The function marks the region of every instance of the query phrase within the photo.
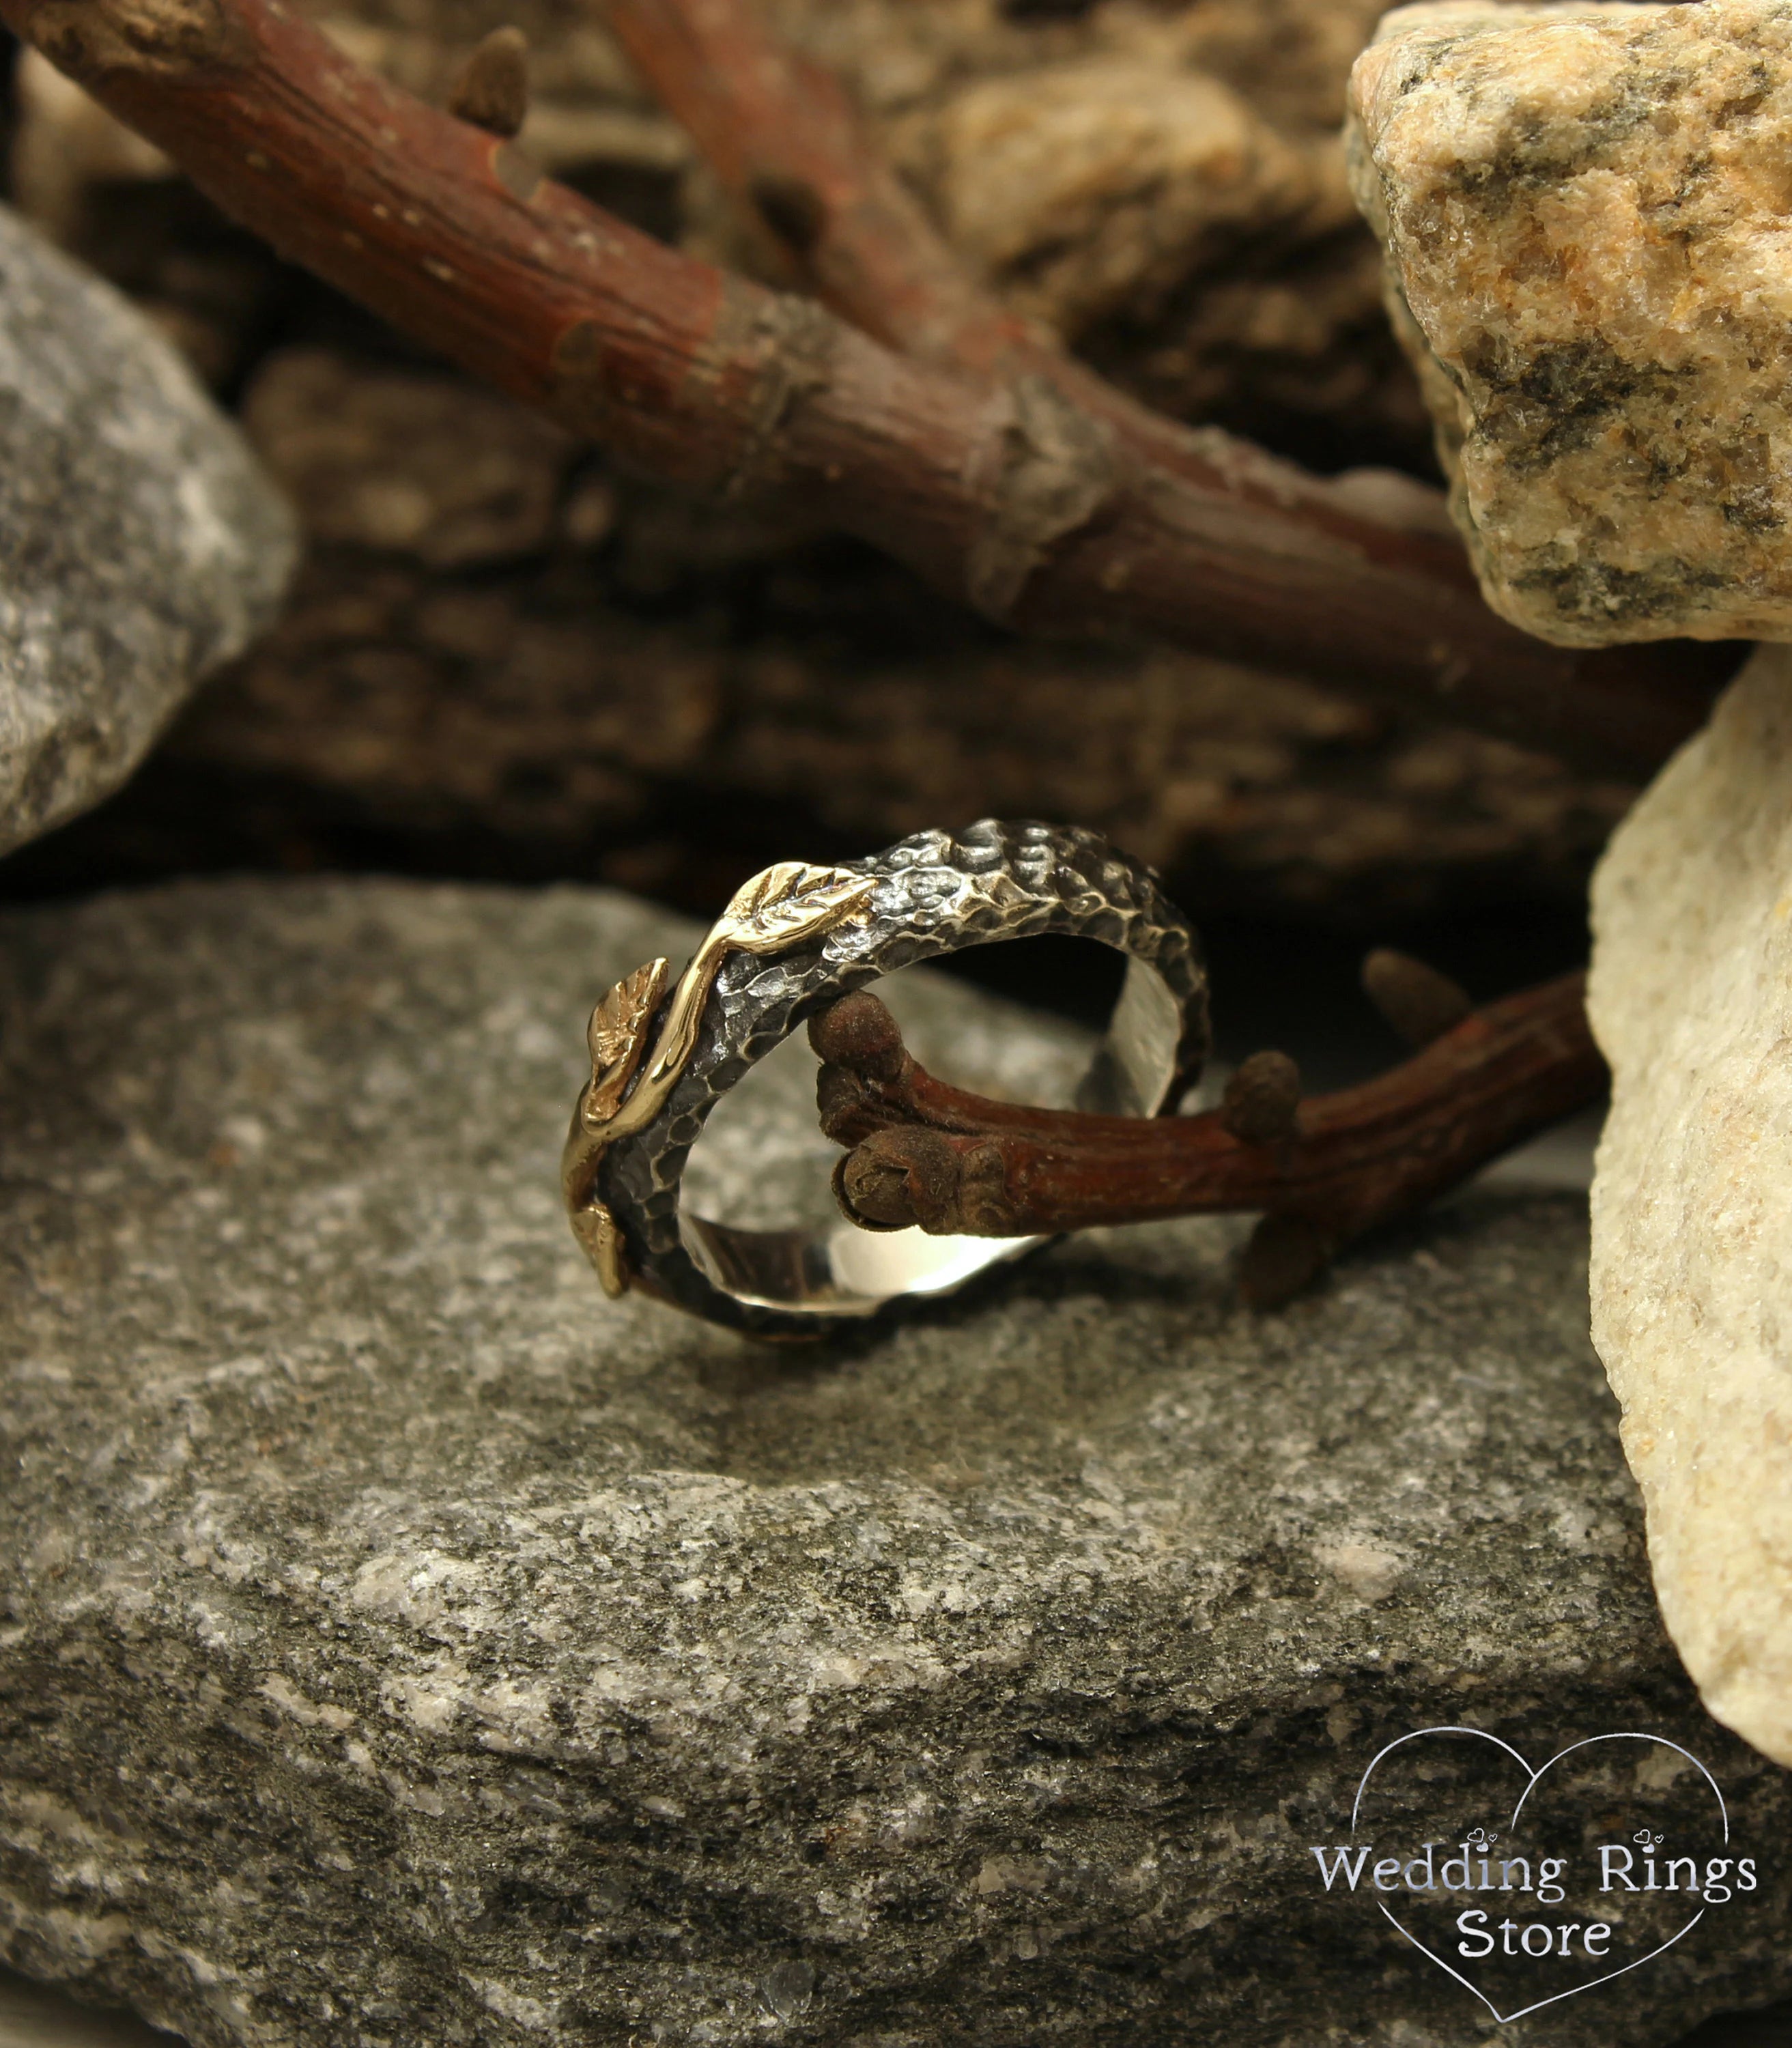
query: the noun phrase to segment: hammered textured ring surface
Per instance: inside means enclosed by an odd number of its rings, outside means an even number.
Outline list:
[[[972,947],[1047,934],[1096,941],[1128,956],[1126,978],[1108,1029],[1078,1092],[1077,1107],[1110,1115],[1154,1115],[1173,1110],[1207,1053],[1206,980],[1193,933],[1147,870],[1085,829],[983,820],[959,834],[924,832],[867,859],[830,866],[780,863],[743,886],[673,986],[667,960],[650,961],[609,991],[593,1011],[588,1036],[593,1073],[578,1100],[563,1161],[563,1188],[575,1232],[613,1296],[635,1286],[684,1309],[762,1337],[819,1337],[909,1298],[935,1296],[1041,1240],[929,1236],[913,1229],[871,1234],[843,1220],[824,1230],[736,1229],[681,1210],[683,1166],[713,1106],[762,1058],[820,1009],[883,975]]]

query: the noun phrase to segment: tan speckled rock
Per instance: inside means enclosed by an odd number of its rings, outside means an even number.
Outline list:
[[[1786,208],[1792,152],[1792,6],[1785,0],[1705,0],[1693,6],[1412,6],[1391,14],[1353,72],[1351,149],[1357,201],[1383,239],[1394,319],[1425,380],[1454,498],[1490,603],[1515,623],[1558,644],[1595,644],[1676,636],[1792,638],[1792,409],[1787,404],[1787,336],[1792,320],[1792,221]]]
[[[1600,1150],[1594,1190],[1592,1283],[1594,1337],[1624,1410],[1624,1448],[1644,1494],[1650,1559],[1666,1623],[1711,1711],[1778,1762],[1792,1764],[1792,654],[1774,648],[1760,652],[1725,696],[1709,728],[1680,753],[1620,829],[1595,879],[1591,1017],[1614,1072],[1613,1106]]]

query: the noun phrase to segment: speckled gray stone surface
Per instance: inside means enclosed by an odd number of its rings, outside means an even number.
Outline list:
[[[1253,1321],[1228,1296],[1232,1226],[1189,1223],[1067,1245],[924,1321],[836,1348],[769,1350],[640,1301],[605,1303],[557,1211],[554,1166],[595,990],[688,933],[616,896],[265,882],[175,888],[0,923],[0,1954],[19,1968],[130,2002],[204,2047],[773,2041],[810,2044],[1461,2043],[1488,2038],[1470,2000],[1376,1922],[1327,1906],[1306,1845],[1336,1839],[1363,1763],[1392,1735],[1465,1716],[1536,1749],[1625,1725],[1674,1736],[1712,1763],[1763,1862],[1765,1889],[1722,1927],[1507,2038],[1643,2048],[1784,1986],[1786,1778],[1703,1717],[1656,1620],[1612,1402],[1586,1339],[1584,1205],[1564,1197],[1481,1197],[1348,1263],[1309,1301]],[[976,998],[921,994],[913,1036],[1030,1083],[1074,1051]],[[708,1133],[718,1198],[807,1162],[759,1150],[751,1113]],[[801,1061],[756,1076],[801,1112]]]
[[[97,803],[124,779],[204,673],[240,650],[270,615],[294,561],[297,541],[290,514],[237,432],[200,390],[169,343],[114,290],[56,251],[9,210],[0,206],[0,853]]]

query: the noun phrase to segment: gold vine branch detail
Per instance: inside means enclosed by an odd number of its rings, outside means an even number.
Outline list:
[[[645,1127],[660,1112],[695,1050],[701,1016],[723,960],[731,951],[762,954],[802,944],[864,913],[880,879],[841,868],[785,861],[766,868],[743,884],[688,964],[672,996],[650,1057],[642,1065],[649,1025],[660,1006],[670,967],[663,957],[648,962],[615,985],[594,1007],[587,1032],[593,1072],[578,1101],[562,1160],[563,1188],[574,1233],[595,1267],[607,1295],[619,1298],[630,1284],[625,1247],[612,1214],[594,1193],[603,1158],[614,1142]]]
[[[676,989],[654,1049],[632,1095],[606,1123],[605,1144],[644,1128],[660,1111],[694,1050],[701,1013],[723,960],[730,951],[766,953],[816,937],[863,911],[879,885],[879,879],[844,869],[789,862],[776,863],[750,879],[736,893],[689,963]]]

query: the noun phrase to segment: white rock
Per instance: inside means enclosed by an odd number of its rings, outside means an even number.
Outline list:
[[[1671,762],[1619,831],[1595,879],[1591,1018],[1614,1072],[1613,1106],[1600,1148],[1593,1189],[1592,1286],[1594,1338],[1623,1410],[1623,1445],[1645,1498],[1650,1556],[1666,1624],[1711,1712],[1779,1763],[1792,1763],[1792,650],[1762,649],[1722,700],[1710,726]]]

